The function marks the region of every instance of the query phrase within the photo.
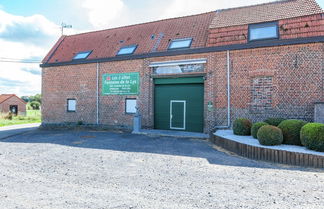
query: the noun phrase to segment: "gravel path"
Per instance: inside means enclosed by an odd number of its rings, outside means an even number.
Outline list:
[[[127,209],[151,209],[234,208],[254,208],[258,209],[267,208],[301,208],[323,209],[324,205],[324,170],[318,170],[281,166],[254,161],[220,152],[213,148],[207,141],[167,138],[153,138],[128,134],[84,131],[69,131],[63,132],[35,131],[0,141],[0,208],[8,209],[15,208],[20,209],[35,208],[46,209],[85,208],[102,209],[106,208]]]

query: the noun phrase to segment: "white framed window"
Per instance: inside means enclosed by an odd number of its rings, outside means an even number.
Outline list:
[[[90,55],[92,51],[86,51],[84,52],[80,52],[75,55],[73,59],[73,60],[80,59],[85,59]]]
[[[259,40],[270,39],[274,39],[279,38],[278,22],[269,22],[267,23],[255,24],[249,25],[249,41]]]
[[[187,38],[185,39],[178,39],[172,40],[168,48],[170,50],[175,49],[190,48],[192,42],[192,38]]]
[[[70,112],[76,112],[76,99],[67,99],[67,111]]]
[[[136,112],[137,100],[134,98],[126,98],[125,103],[125,110],[126,114],[135,114]]]
[[[135,51],[137,47],[137,45],[133,45],[129,46],[121,47],[117,54],[118,55],[122,55],[133,54]]]

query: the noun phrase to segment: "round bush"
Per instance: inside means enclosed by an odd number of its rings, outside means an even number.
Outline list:
[[[324,124],[318,123],[309,123],[302,127],[302,128],[300,132],[301,143],[308,148],[314,150],[324,152]]]
[[[233,124],[233,131],[235,135],[241,135],[245,136],[247,135],[251,135],[251,130],[252,124],[250,120],[243,118],[239,118],[235,120]]]
[[[277,126],[283,121],[287,119],[281,118],[269,118],[263,121],[269,124],[270,125]]]
[[[307,122],[300,120],[284,120],[286,121],[282,121],[278,126],[282,131],[283,135],[283,144],[298,145],[303,145],[301,144],[300,135],[300,131],[303,126],[307,124]]]
[[[278,128],[278,127],[270,125],[264,125],[258,130],[257,137],[260,144],[268,146],[278,145],[282,144],[283,140],[283,135],[281,129]]]
[[[257,133],[259,129],[260,128],[265,125],[269,125],[268,123],[264,122],[256,122],[258,123],[254,123],[252,126],[251,130],[251,134],[253,137],[253,138],[257,139]]]

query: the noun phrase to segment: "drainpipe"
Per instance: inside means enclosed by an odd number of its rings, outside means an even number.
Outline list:
[[[96,71],[96,124],[99,125],[99,62],[97,62]]]
[[[215,126],[214,129],[219,129],[230,128],[231,126],[231,102],[230,91],[231,93],[230,84],[230,52],[231,51],[227,50],[227,125],[225,126]]]

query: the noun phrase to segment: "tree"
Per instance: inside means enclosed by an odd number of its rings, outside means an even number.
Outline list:
[[[32,101],[30,104],[30,105],[33,109],[34,110],[39,110],[41,105],[40,102],[36,101]]]
[[[30,102],[36,101],[40,103],[41,105],[41,94],[37,94],[34,96],[30,96],[29,99]]]
[[[30,100],[29,96],[23,96],[20,98],[26,102],[29,102]]]

